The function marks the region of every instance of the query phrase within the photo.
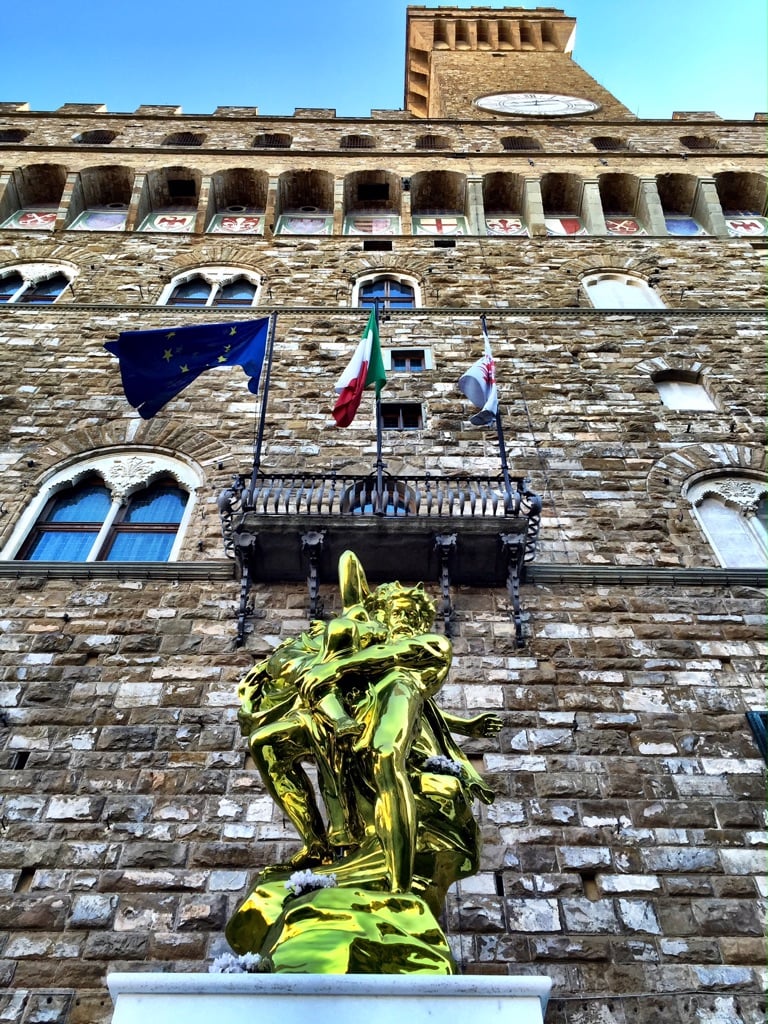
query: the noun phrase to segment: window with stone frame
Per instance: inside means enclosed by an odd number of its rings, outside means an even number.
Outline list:
[[[592,306],[596,308],[610,309],[664,308],[664,304],[658,294],[643,278],[621,272],[609,271],[602,271],[589,274],[582,278],[581,284]]]
[[[71,270],[48,264],[24,264],[0,270],[0,303],[20,303],[51,304],[56,301],[70,284],[73,275]]]
[[[54,475],[25,512],[1,557],[26,561],[74,562],[105,561],[109,562],[168,561],[176,558],[184,530],[189,520],[195,491],[201,482],[186,464],[152,453],[140,453],[98,457]]]
[[[684,411],[714,411],[717,407],[702,382],[699,374],[684,370],[665,370],[653,376],[662,404],[670,409]]]
[[[251,307],[257,303],[260,289],[260,280],[258,276],[242,269],[225,267],[211,267],[188,272],[175,278],[164,290],[159,301],[160,305],[184,307]]]
[[[379,310],[413,308],[419,305],[418,286],[414,280],[402,275],[391,275],[381,274],[360,279],[356,282],[353,294],[353,305],[363,308],[373,308],[378,306]]]
[[[421,403],[416,402],[381,402],[381,415],[382,429],[389,430],[414,430],[423,428],[423,416]]]
[[[752,568],[768,566],[768,481],[744,475],[724,474],[705,477],[687,488],[686,496],[691,503],[697,521],[722,566],[730,568]]]
[[[395,373],[420,373],[433,368],[431,353],[421,347],[411,349],[384,349],[382,353],[384,357],[385,369]]]

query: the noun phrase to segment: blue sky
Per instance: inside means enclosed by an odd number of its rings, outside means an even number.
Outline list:
[[[4,44],[0,73],[0,100],[28,101],[34,110],[52,110],[66,102],[103,102],[110,111],[131,111],[143,103],[178,104],[187,113],[211,113],[217,105],[258,105],[262,114],[291,115],[297,106],[335,107],[339,116],[367,116],[371,108],[400,108],[403,103],[403,67],[406,0],[282,0],[232,0],[228,5],[192,0],[132,0],[128,3],[88,0],[62,7],[60,0],[36,0],[33,17],[24,4],[7,3],[3,15]],[[576,60],[641,118],[669,118],[674,110],[713,110],[725,117],[748,119],[766,108],[768,6],[764,0],[539,0],[539,6],[559,6],[578,19]],[[485,6],[500,8],[511,4],[487,0]]]

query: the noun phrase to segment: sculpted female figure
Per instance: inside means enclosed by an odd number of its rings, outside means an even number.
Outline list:
[[[309,632],[280,646],[270,658],[251,670],[240,685],[241,726],[271,794],[286,812],[305,842],[293,865],[325,863],[341,878],[398,892],[421,891],[440,902],[450,882],[476,870],[478,855],[477,829],[470,811],[474,796],[490,803],[493,795],[450,737],[450,730],[468,735],[493,735],[502,725],[497,716],[488,714],[465,720],[442,713],[433,700],[451,668],[452,647],[447,637],[430,632],[435,607],[423,588],[386,583],[371,591],[356,555],[346,551],[338,566],[344,612],[325,626],[316,623]],[[328,823],[326,829],[302,761],[314,760]]]

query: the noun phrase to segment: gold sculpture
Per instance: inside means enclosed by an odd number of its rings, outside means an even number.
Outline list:
[[[345,551],[338,565],[343,614],[281,644],[271,656],[247,672],[239,687],[241,729],[270,794],[296,828],[304,844],[289,864],[265,869],[227,927],[227,937],[236,951],[260,953],[279,971],[453,973],[453,960],[437,922],[448,886],[478,869],[480,836],[470,808],[476,796],[488,804],[494,796],[451,737],[451,731],[469,736],[492,736],[502,725],[497,715],[483,714],[467,720],[442,712],[433,700],[451,668],[452,648],[447,637],[430,632],[435,607],[423,588],[386,583],[371,591],[357,556]],[[315,888],[297,894],[292,888],[291,871],[316,868]],[[322,808],[304,766],[308,761],[315,765]]]

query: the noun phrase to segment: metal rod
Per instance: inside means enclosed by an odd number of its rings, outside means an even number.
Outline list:
[[[271,375],[277,314],[274,310],[269,316],[266,360],[267,364],[261,398],[259,423],[254,448],[254,455],[250,490],[251,496],[254,491],[260,466],[261,452],[263,440]]]
[[[501,412],[501,408],[497,405],[496,415],[495,415],[501,466],[506,496],[505,509],[508,513],[513,510],[514,503],[511,486],[504,436]],[[481,314],[480,318],[484,339],[489,345],[490,342],[485,314]]]
[[[374,508],[375,513],[383,516],[386,511],[383,505],[383,471],[384,465],[382,457],[382,422],[380,389],[377,383],[376,390],[375,407],[376,429],[376,484],[377,498]],[[374,297],[374,307],[377,335],[379,327],[379,299]]]
[[[497,407],[496,417],[496,421],[500,458],[502,472],[506,494],[506,501],[505,505],[506,511],[511,511],[514,503],[513,498],[507,458],[503,428],[502,422],[501,409]]]

